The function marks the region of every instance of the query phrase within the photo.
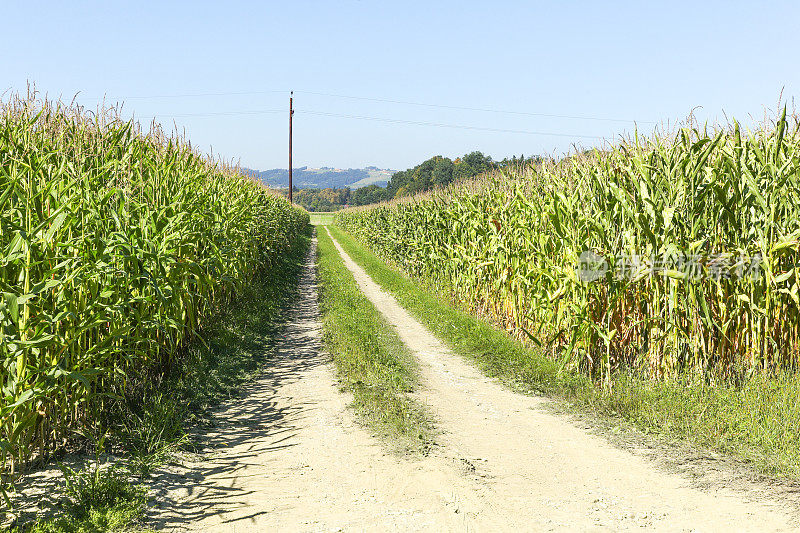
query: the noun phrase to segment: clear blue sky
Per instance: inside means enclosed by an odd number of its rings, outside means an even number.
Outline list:
[[[39,2],[10,0],[3,3],[3,50],[0,54],[0,91],[24,89],[27,79],[48,95],[69,98],[80,91],[79,101],[94,107],[96,98],[125,99],[125,109],[142,117],[157,115],[161,121],[183,127],[194,144],[257,169],[286,167],[286,113],[168,116],[285,109],[290,88],[296,92],[295,166],[361,167],[367,164],[402,170],[436,154],[454,157],[476,149],[500,159],[510,154],[563,153],[575,142],[587,147],[603,141],[571,134],[612,138],[634,127],[629,123],[416,106],[315,95],[311,92],[451,106],[640,121],[640,130],[651,131],[653,122],[682,120],[696,106],[699,119],[723,120],[723,112],[749,124],[775,106],[782,87],[787,100],[800,95],[800,70],[798,66],[800,6],[797,2],[613,2],[331,1],[244,2],[240,1]],[[435,127],[311,114],[307,111],[501,129],[568,134],[555,136]],[[255,94],[153,98],[142,97],[259,91]]]

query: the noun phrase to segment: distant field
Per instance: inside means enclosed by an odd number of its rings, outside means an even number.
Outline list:
[[[374,184],[385,187],[394,172],[390,170],[374,170],[370,169],[366,171],[369,173],[369,177],[361,179],[350,184],[349,187],[352,189],[368,186]]]
[[[310,212],[310,220],[312,225],[328,225],[333,223],[334,212]]]

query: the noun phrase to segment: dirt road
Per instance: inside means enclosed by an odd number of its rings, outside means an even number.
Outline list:
[[[792,519],[777,503],[749,502],[737,494],[722,489],[710,494],[692,487],[686,479],[656,469],[645,460],[615,447],[546,409],[546,400],[514,394],[488,378],[453,354],[386,294],[336,245],[367,297],[382,311],[420,361],[423,378],[420,396],[428,405],[442,434],[437,448],[428,458],[412,459],[391,455],[363,428],[357,424],[347,406],[350,399],[337,388],[331,363],[321,351],[313,257],[309,261],[302,283],[302,292],[276,356],[275,364],[237,400],[217,412],[218,427],[202,436],[214,453],[163,475],[157,482],[161,507],[152,525],[159,528],[216,531],[610,531],[629,530],[696,531],[793,531]]]
[[[258,380],[243,391],[240,397],[215,412],[216,428],[196,436],[209,450],[183,466],[172,468],[153,481],[155,509],[147,525],[158,529],[233,532],[298,531],[469,531],[472,518],[465,511],[479,505],[470,480],[462,474],[463,468],[456,464],[442,464],[434,459],[411,460],[388,453],[378,440],[354,420],[352,411],[347,407],[352,398],[339,390],[329,358],[322,351],[313,254],[308,260],[301,282],[301,291],[272,364]]]

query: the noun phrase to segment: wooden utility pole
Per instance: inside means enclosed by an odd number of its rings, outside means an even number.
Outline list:
[[[289,111],[289,164],[288,168],[289,184],[288,182],[289,190],[289,200],[291,204],[293,200],[293,192],[292,169],[292,130],[293,108],[293,91],[290,92]]]

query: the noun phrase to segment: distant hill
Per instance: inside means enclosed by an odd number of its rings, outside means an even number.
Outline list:
[[[293,169],[293,186],[300,188],[341,188],[348,187],[352,189],[356,189],[374,184],[385,188],[392,175],[397,171],[370,166],[362,169],[339,169],[327,167],[316,168],[302,167]],[[286,188],[288,184],[288,169],[253,170],[244,168],[244,171],[260,179],[269,186],[275,188]]]

